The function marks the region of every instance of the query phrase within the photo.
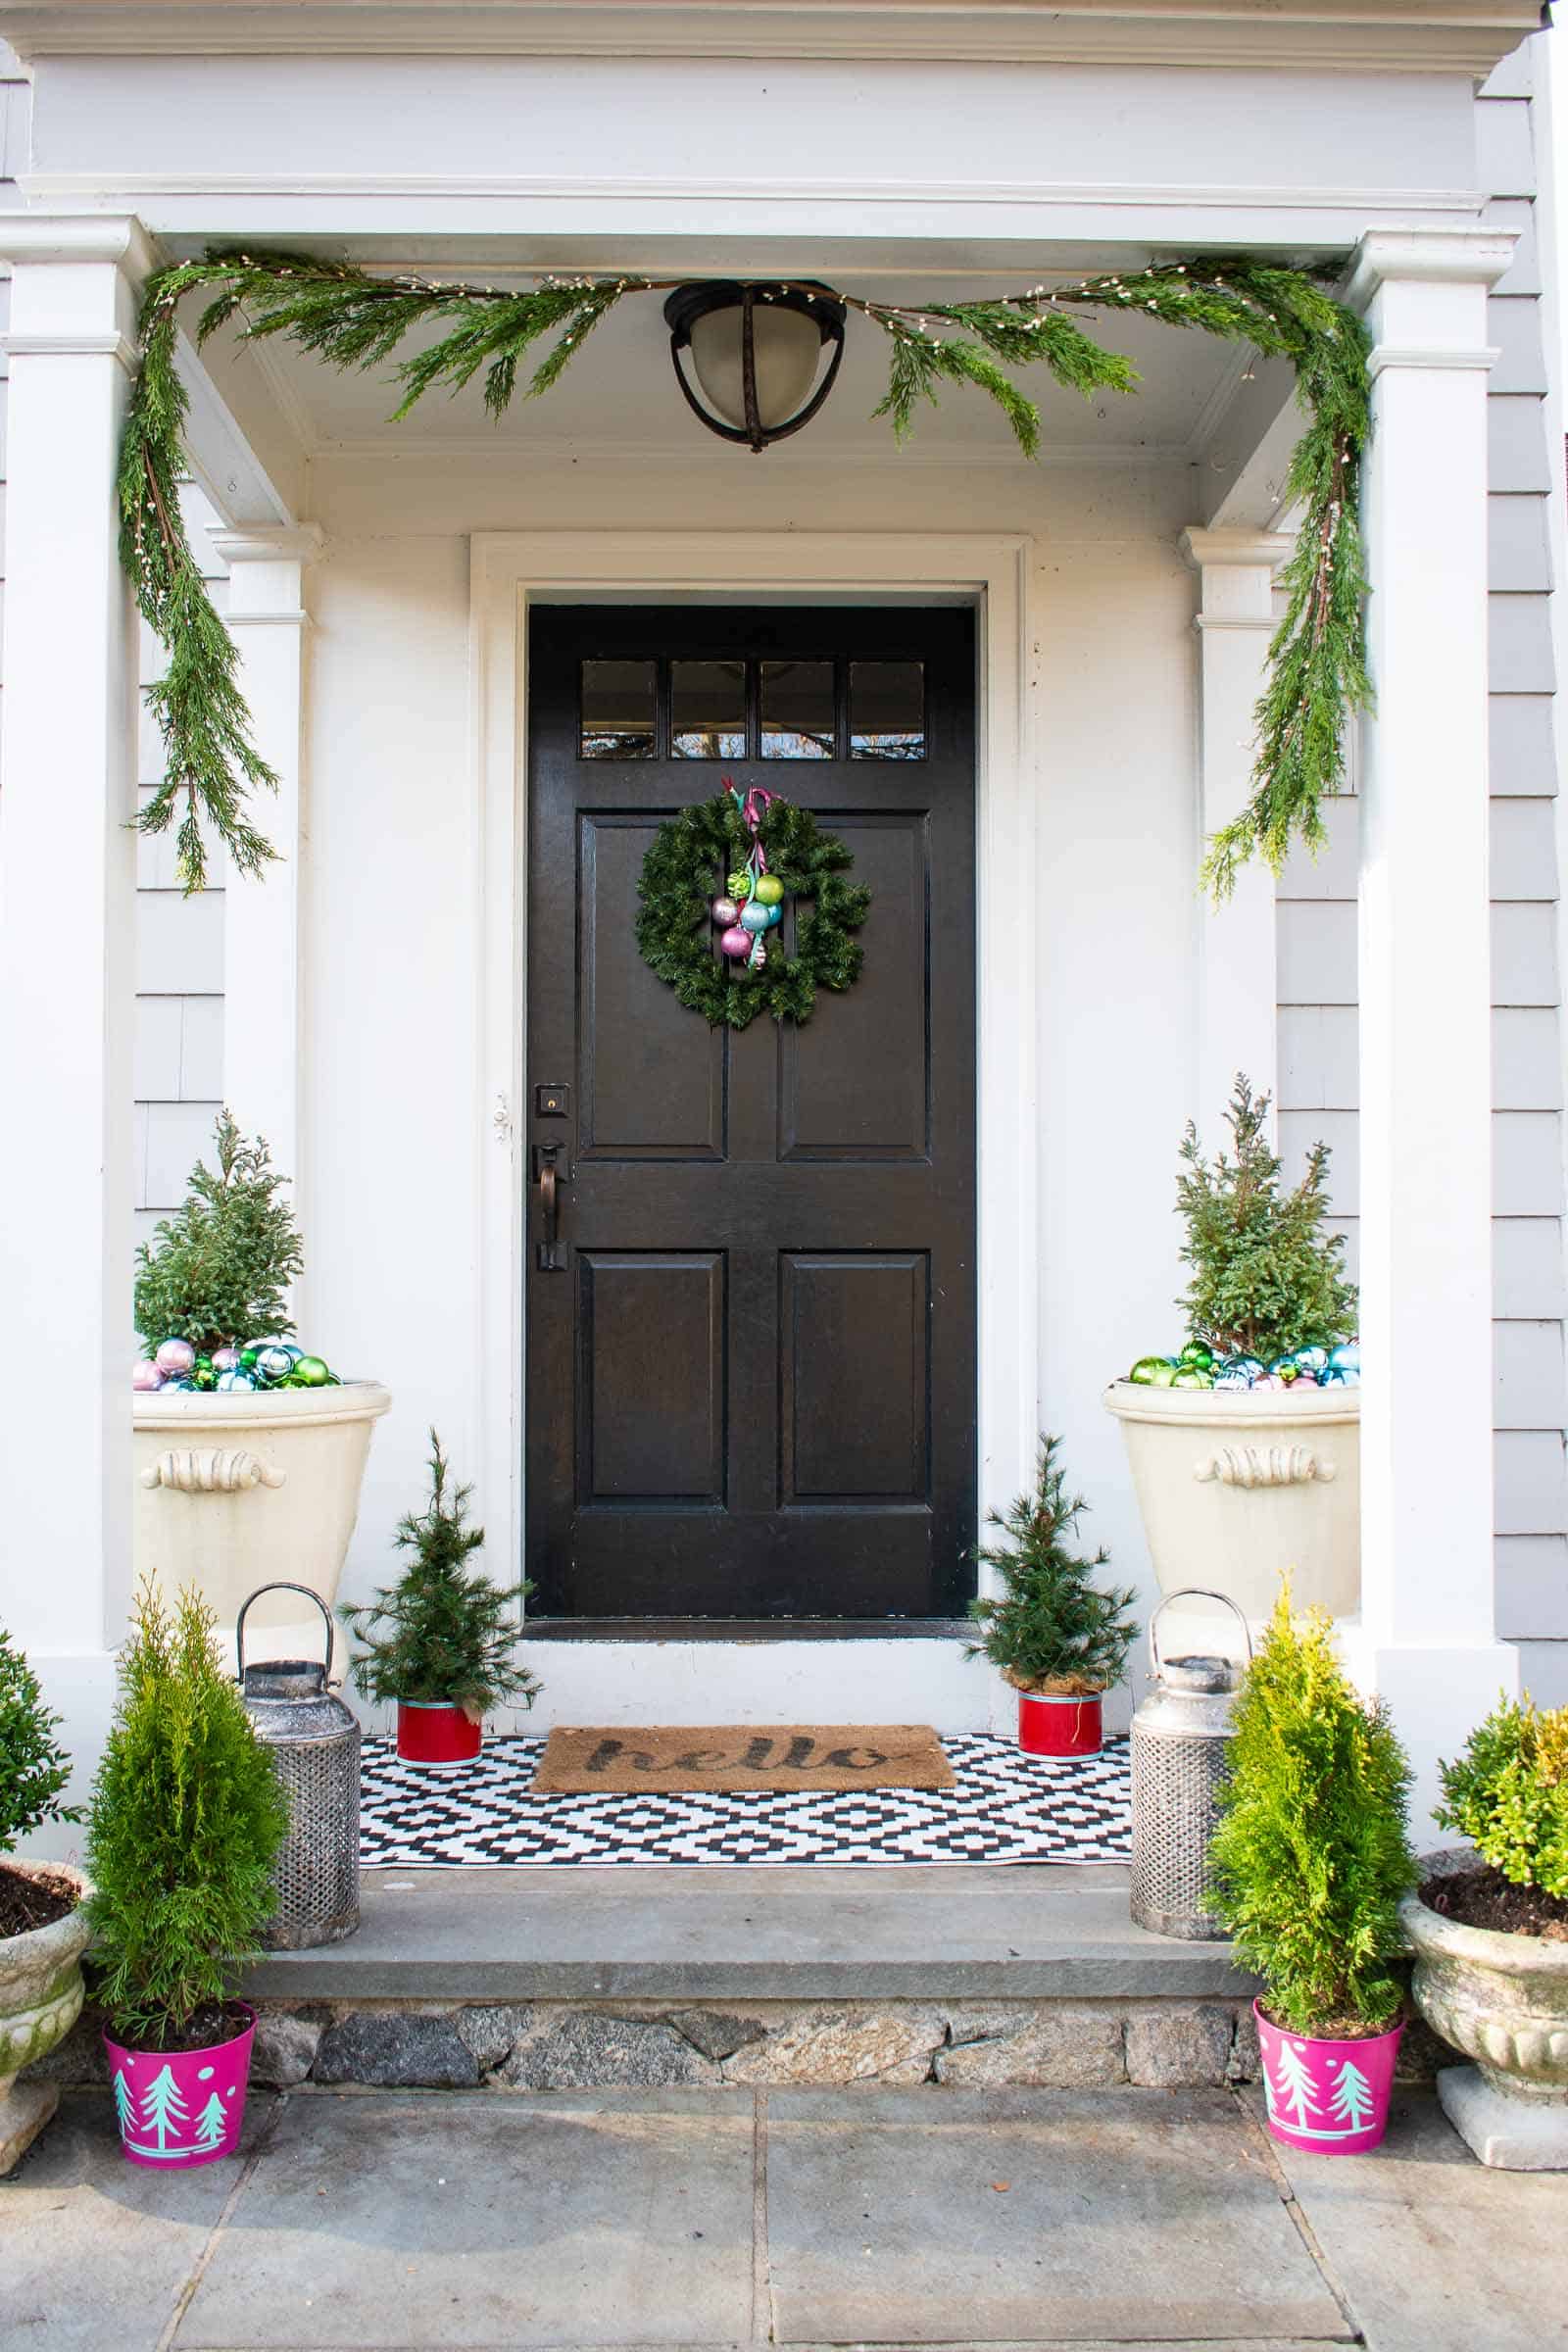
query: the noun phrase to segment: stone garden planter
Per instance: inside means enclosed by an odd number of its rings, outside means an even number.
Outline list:
[[[1416,1956],[1412,1991],[1421,2014],[1442,2037],[1476,2063],[1438,2072],[1439,2096],[1453,2125],[1483,2163],[1507,2170],[1568,2170],[1568,1942],[1471,1927],[1441,1915],[1411,1893],[1400,1905],[1400,1919]],[[1423,1878],[1481,1868],[1480,1856],[1457,1847],[1424,1857]]]
[[[1104,1391],[1103,1403],[1121,1424],[1155,1575],[1165,1596],[1198,1585],[1218,1592],[1255,1623],[1273,1611],[1282,1571],[1291,1570],[1297,1606],[1321,1605],[1338,1618],[1359,1609],[1359,1390],[1343,1386],[1226,1392],[1162,1389],[1119,1381]]]
[[[355,1520],[374,1421],[393,1401],[387,1389],[370,1382],[346,1382],[341,1387],[236,1395],[160,1391],[137,1395],[134,1415],[134,1564],[137,1577],[151,1575],[171,1604],[183,1585],[196,1584],[227,1635],[246,1596],[283,1572],[332,1605]],[[318,1639],[318,1630],[303,1618],[298,1626],[265,1626],[298,1645],[303,1634]]]
[[[0,1941],[0,2176],[11,2170],[55,2111],[59,2090],[51,2083],[15,2082],[19,2071],[48,2056],[65,2037],[80,2014],[84,1992],[80,1962],[91,1933],[80,1907],[54,1923]],[[12,1859],[4,1868],[30,1878],[70,1883],[77,1890],[78,1902],[90,1891],[82,1873],[61,1863],[31,1864]]]

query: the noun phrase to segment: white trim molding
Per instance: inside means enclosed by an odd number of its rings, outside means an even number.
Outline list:
[[[1029,1482],[1038,1433],[1039,1173],[1036,900],[1012,887],[1018,871],[1033,871],[1037,785],[1030,756],[1026,681],[1028,545],[1021,535],[690,531],[477,533],[472,540],[471,676],[476,825],[474,852],[481,973],[473,1112],[481,1147],[480,1216],[485,1280],[477,1286],[474,1393],[480,1404],[482,1501],[493,1552],[518,1571],[522,1563],[523,1281],[522,1089],[524,1085],[527,618],[532,604],[565,601],[746,599],[758,602],[963,602],[976,608],[979,626],[977,826],[979,1454],[980,1503],[1001,1502]],[[1006,922],[987,917],[1005,903]]]

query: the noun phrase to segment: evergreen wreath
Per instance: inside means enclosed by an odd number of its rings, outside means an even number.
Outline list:
[[[1358,517],[1359,468],[1372,424],[1366,326],[1329,291],[1336,270],[1298,270],[1250,259],[1206,256],[968,303],[897,304],[825,289],[888,337],[889,388],[879,408],[902,442],[922,401],[936,402],[942,385],[972,385],[998,403],[1027,457],[1038,449],[1041,413],[1006,370],[1039,362],[1058,384],[1085,397],[1136,389],[1137,369],[1089,336],[1071,314],[1136,312],[1291,361],[1306,424],[1288,470],[1282,503],[1301,513],[1296,548],[1281,576],[1287,610],[1270,643],[1267,682],[1256,709],[1257,748],[1250,804],[1208,843],[1202,878],[1217,902],[1231,894],[1241,865],[1258,853],[1276,873],[1295,839],[1317,851],[1327,839],[1319,803],[1344,789],[1347,721],[1372,703],[1365,657],[1365,570]],[[439,339],[393,366],[400,418],[436,385],[457,393],[481,372],[484,407],[499,417],[518,390],[518,367],[533,344],[553,337],[522,387],[527,398],[552,389],[591,329],[626,295],[668,292],[679,280],[547,276],[532,286],[497,286],[370,273],[354,265],[310,255],[215,250],[151,276],[140,313],[140,355],[122,444],[119,487],[122,558],[143,617],[171,652],[168,674],[146,692],[166,749],[166,776],[135,823],[150,834],[177,823],[178,871],[187,894],[207,881],[203,817],[241,872],[257,874],[275,854],[248,813],[249,795],[278,781],[254,746],[237,679],[238,654],[198,571],[178,505],[187,398],[176,369],[176,311],[183,296],[200,288],[212,296],[194,330],[197,346],[236,317],[247,340],[280,336],[341,370],[383,368],[412,327],[438,321]]]
[[[864,951],[849,934],[863,922],[871,903],[868,889],[846,878],[854,856],[841,840],[821,828],[812,812],[774,795],[752,833],[741,804],[727,788],[709,802],[691,805],[660,827],[643,862],[635,939],[643,958],[685,1006],[702,1013],[710,1025],[743,1029],[764,1009],[775,1020],[808,1021],[819,987],[842,993],[858,977]],[[786,899],[810,900],[810,910],[798,913],[795,955],[771,957],[756,969],[720,957],[711,902],[732,871],[745,866],[756,842],[765,852],[767,871],[782,884]]]

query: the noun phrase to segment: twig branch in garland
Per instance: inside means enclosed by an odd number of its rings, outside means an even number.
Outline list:
[[[880,406],[901,441],[943,385],[975,386],[1000,406],[1026,456],[1039,447],[1040,412],[1008,371],[1042,364],[1057,384],[1086,396],[1135,390],[1138,372],[1123,355],[1101,348],[1071,313],[1138,313],[1292,361],[1306,420],[1285,490],[1303,517],[1295,553],[1282,575],[1288,610],[1271,643],[1250,803],[1208,846],[1203,880],[1222,899],[1254,852],[1277,870],[1296,838],[1316,849],[1325,839],[1320,801],[1344,789],[1346,724],[1371,701],[1364,657],[1364,565],[1357,514],[1359,470],[1371,421],[1365,329],[1318,276],[1246,260],[1157,264],[1127,277],[1107,272],[1065,287],[1039,285],[1001,300],[914,306],[838,295],[889,337],[889,392]],[[250,741],[234,647],[202,583],[180,517],[178,491],[186,402],[175,365],[175,313],[182,297],[201,288],[214,295],[196,325],[197,345],[236,317],[250,340],[280,336],[341,370],[392,369],[400,418],[438,385],[455,395],[479,377],[485,409],[498,418],[518,393],[520,365],[536,344],[549,343],[522,384],[526,398],[551,390],[593,327],[627,294],[667,291],[676,280],[548,277],[525,290],[408,277],[377,278],[351,265],[292,254],[212,252],[150,280],[121,474],[122,551],[143,615],[171,651],[169,673],[148,693],[166,744],[167,775],[138,824],[157,833],[178,818],[179,870],[187,891],[206,882],[203,816],[242,872],[257,873],[273,854],[247,811],[248,795],[277,781]],[[445,330],[425,348],[392,364],[405,335],[435,321]]]

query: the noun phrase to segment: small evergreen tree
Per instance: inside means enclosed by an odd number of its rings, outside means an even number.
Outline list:
[[[1234,1934],[1239,1958],[1264,1978],[1267,2015],[1290,2034],[1331,2036],[1387,2029],[1399,2007],[1400,1987],[1389,1965],[1403,1947],[1396,1907],[1417,1875],[1405,1829],[1410,1770],[1381,1703],[1364,1703],[1348,1683],[1334,1652],[1331,1621],[1321,1609],[1296,1620],[1287,1584],[1236,1703],[1229,1773],[1219,1791],[1220,1822],[1209,1850],[1214,1910]]]
[[[447,1497],[448,1464],[434,1429],[430,1430],[430,1498],[424,1511],[404,1516],[394,1542],[412,1557],[395,1587],[378,1589],[372,1603],[341,1606],[339,1615],[364,1646],[353,1666],[353,1679],[362,1694],[374,1701],[411,1701],[458,1705],[475,1723],[505,1700],[530,1706],[541,1686],[511,1654],[517,1636],[514,1608],[533,1589],[526,1583],[505,1590],[483,1575],[469,1576],[466,1564],[484,1543],[483,1530],[466,1524],[472,1486],[461,1485]]]
[[[1017,1495],[1004,1513],[990,1511],[987,1524],[1004,1540],[976,1546],[970,1557],[996,1571],[1003,1583],[1001,1595],[972,1600],[969,1613],[982,1632],[967,1647],[967,1655],[985,1654],[1017,1689],[1068,1695],[1100,1693],[1120,1680],[1137,1627],[1126,1614],[1137,1600],[1133,1590],[1096,1585],[1095,1574],[1109,1564],[1109,1553],[1102,1547],[1090,1560],[1076,1556],[1069,1544],[1085,1505],[1081,1497],[1068,1495],[1058,1458],[1060,1439],[1042,1435],[1034,1494]]]
[[[1435,1810],[1436,1821],[1471,1839],[1485,1860],[1512,1883],[1531,1886],[1559,1900],[1568,1900],[1568,1706],[1543,1712],[1527,1694],[1521,1703],[1504,1698],[1473,1734],[1461,1758],[1440,1768],[1445,1802]]]
[[[265,1140],[247,1141],[225,1106],[216,1121],[217,1174],[199,1161],[191,1173],[186,1200],[177,1213],[157,1225],[153,1242],[138,1249],[134,1297],[136,1329],[149,1354],[167,1338],[186,1339],[201,1354],[259,1336],[289,1333],[294,1327],[287,1314],[286,1291],[303,1267],[302,1242],[289,1203],[278,1197],[287,1180],[272,1169]]]
[[[100,1993],[117,2037],[128,2046],[157,2048],[176,2044],[197,2010],[224,2003],[274,1907],[271,1869],[288,1828],[288,1809],[270,1752],[257,1739],[233,1680],[220,1668],[212,1642],[216,1618],[194,1589],[182,1592],[172,1620],[150,1579],[140,1588],[131,1637],[121,1655],[118,1707],[88,1811],[87,1869],[95,1888],[88,1905],[102,1980]]]
[[[70,1758],[55,1737],[61,1719],[45,1707],[39,1684],[26,1659],[0,1627],[0,1856],[13,1850],[20,1839],[49,1821],[77,1822],[80,1810],[61,1806],[58,1799],[70,1777]]]
[[[1187,1233],[1180,1256],[1194,1271],[1183,1304],[1192,1334],[1221,1355],[1243,1354],[1268,1362],[1307,1345],[1333,1346],[1355,1329],[1356,1292],[1344,1276],[1345,1239],[1326,1231],[1329,1148],[1320,1142],[1309,1152],[1305,1173],[1292,1192],[1281,1193],[1281,1161],[1269,1149],[1265,1128],[1270,1097],[1253,1097],[1247,1077],[1238,1073],[1226,1120],[1232,1136],[1232,1155],[1221,1152],[1211,1167],[1201,1156],[1196,1126],[1190,1121],[1180,1150],[1186,1172],[1177,1179],[1178,1205]]]

